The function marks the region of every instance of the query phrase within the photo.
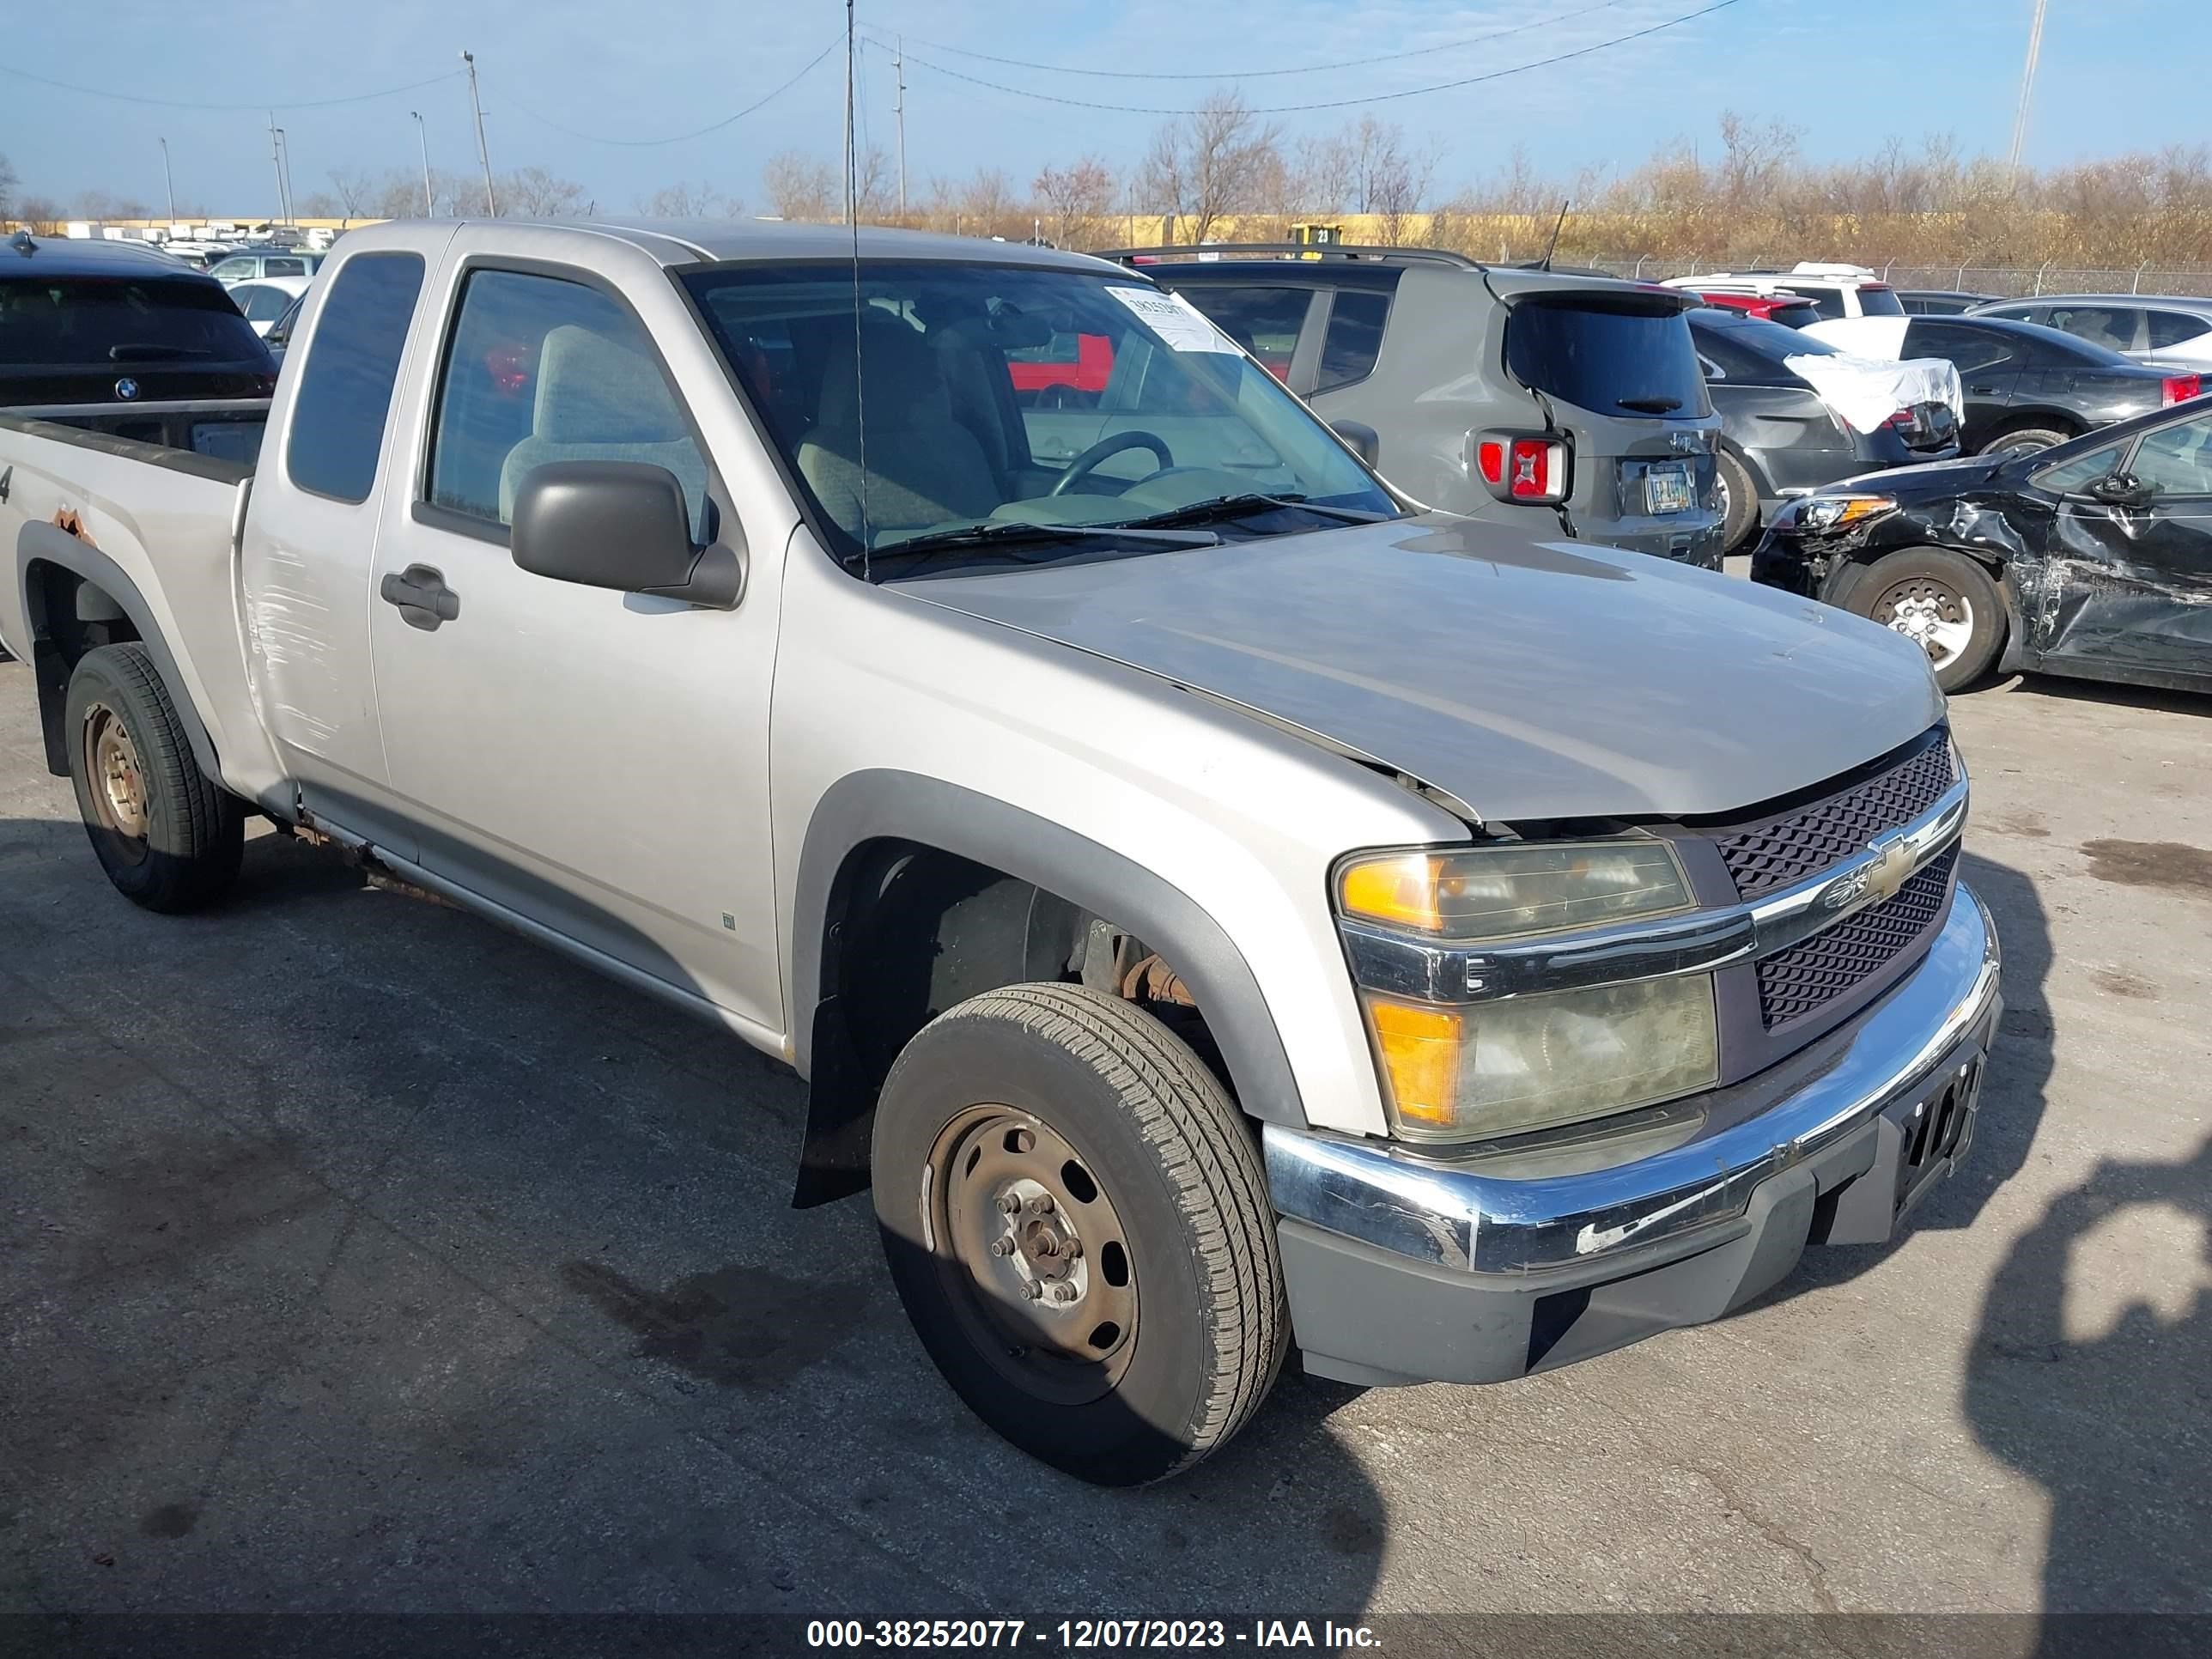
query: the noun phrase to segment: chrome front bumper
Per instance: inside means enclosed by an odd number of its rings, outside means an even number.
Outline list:
[[[1923,963],[1866,1015],[1747,1083],[1530,1148],[1509,1148],[1457,1159],[1421,1155],[1397,1145],[1264,1126],[1265,1159],[1274,1206],[1287,1225],[1315,1229],[1426,1273],[1462,1274],[1470,1282],[1609,1279],[1693,1253],[1741,1231],[1760,1188],[1864,1131],[1887,1111],[1939,1081],[1972,1037],[1984,1039],[1998,1006],[1999,943],[1986,909],[1963,882]]]

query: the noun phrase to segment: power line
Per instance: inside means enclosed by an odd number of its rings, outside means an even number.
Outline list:
[[[1591,14],[1616,8],[1625,0],[1602,0],[1571,12],[1413,49],[1314,64],[1261,70],[1232,70],[1218,72],[1154,71],[1093,69],[1042,63],[986,54],[915,36],[924,46],[962,58],[1000,65],[1094,78],[1154,81],[1237,81],[1318,73],[1440,54],[1477,43],[1489,42],[1540,27],[1554,27]],[[886,43],[872,36],[872,42],[881,50]]]
[[[805,79],[844,42],[842,34],[832,39],[812,59],[784,82],[750,105],[703,127],[665,137],[641,139],[622,138],[582,131],[544,116],[508,95],[504,101],[533,121],[569,137],[592,143],[627,148],[647,148],[682,143],[718,131],[755,112]]]
[[[1582,58],[1690,22],[1741,3],[1741,0],[1717,0],[1698,10],[1529,63],[1423,87],[1326,100],[1250,107],[1253,114],[1285,113],[1342,108],[1419,96],[1476,85]],[[964,74],[908,52],[907,58],[939,75],[1005,94],[1069,106],[1104,112],[1188,117],[1206,112],[1200,109],[1129,106],[1074,99],[1008,85]]]
[[[207,112],[293,110],[337,106],[392,96],[458,78],[462,72],[458,70],[376,91],[325,99],[270,102],[266,100],[243,103],[207,103],[158,98],[66,82],[40,74],[0,64],[0,74],[51,89],[102,99],[156,107]]]

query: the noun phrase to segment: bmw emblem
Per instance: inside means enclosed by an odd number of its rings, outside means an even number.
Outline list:
[[[126,377],[118,380],[115,384],[114,390],[118,398],[128,401],[136,399],[139,393],[139,386],[135,379]]]

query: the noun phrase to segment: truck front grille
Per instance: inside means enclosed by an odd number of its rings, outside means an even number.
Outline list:
[[[1891,768],[1816,803],[1715,841],[1741,896],[1748,900],[1798,882],[1839,860],[1865,851],[1875,836],[1907,823],[1923,814],[1956,780],[1949,745],[1939,730],[1918,751]]]
[[[1956,841],[1908,879],[1893,897],[1861,911],[1820,933],[1759,961],[1757,976],[1763,1021],[1770,1030],[1802,1018],[1856,988],[1923,938],[1942,915],[1960,849]]]

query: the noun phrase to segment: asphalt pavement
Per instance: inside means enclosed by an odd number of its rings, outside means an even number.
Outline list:
[[[1553,1374],[1501,1387],[1359,1391],[1289,1374],[1253,1428],[1187,1479],[1137,1492],[1092,1491],[1027,1461],[973,1422],[933,1373],[888,1288],[865,1202],[794,1212],[787,1203],[804,1099],[796,1079],[737,1042],[459,911],[374,887],[331,856],[261,832],[230,902],[189,920],[143,914],[106,886],[63,782],[44,772],[28,670],[0,663],[0,1611],[497,1610],[839,1614],[1488,1612],[2212,1609],[2212,701],[2011,681],[1954,703],[1977,790],[1965,869],[2003,933],[2007,1008],[1972,1162],[1899,1243],[1816,1258],[1748,1311]]]

